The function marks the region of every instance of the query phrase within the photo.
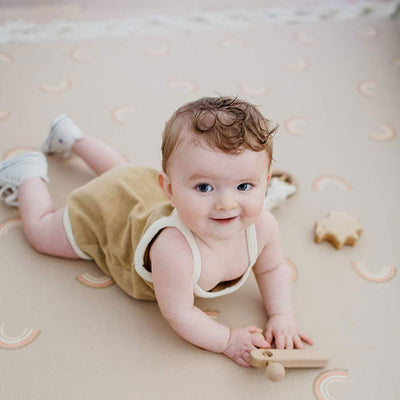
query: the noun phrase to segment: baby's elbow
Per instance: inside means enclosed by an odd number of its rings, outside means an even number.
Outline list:
[[[191,316],[191,311],[186,308],[182,308],[178,307],[173,310],[167,310],[161,311],[163,316],[175,331],[180,332],[186,326],[190,323]]]
[[[177,297],[159,290],[156,290],[156,295],[159,309],[161,313],[164,318],[169,324],[173,326],[181,324],[187,317],[188,313],[190,312],[193,307],[193,302],[190,301],[182,296]]]

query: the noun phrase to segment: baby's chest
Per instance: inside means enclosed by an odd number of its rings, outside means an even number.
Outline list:
[[[203,252],[200,248],[202,269],[198,285],[204,290],[210,290],[220,283],[227,281],[234,280],[241,277],[248,267],[249,263],[249,259],[247,249],[248,248],[244,246],[233,248],[228,248],[220,252],[213,252],[205,249]]]

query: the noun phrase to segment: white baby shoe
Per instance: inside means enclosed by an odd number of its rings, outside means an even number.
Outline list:
[[[264,207],[270,210],[276,208],[285,201],[285,200],[296,192],[296,185],[290,183],[278,177],[272,178],[268,187],[267,194],[264,201]]]
[[[14,207],[18,207],[18,189],[23,180],[30,177],[39,177],[47,182],[49,182],[47,175],[47,158],[40,152],[28,152],[30,153],[25,153],[0,163],[0,199],[3,200],[6,204]]]
[[[49,134],[42,146],[42,150],[44,154],[48,155],[53,154],[61,154],[65,158],[69,158],[72,153],[72,147],[75,141],[83,138],[83,133],[75,123],[67,116],[64,114],[58,116],[51,125]]]

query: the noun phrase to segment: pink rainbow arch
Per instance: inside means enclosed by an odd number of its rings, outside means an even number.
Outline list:
[[[115,282],[112,278],[106,275],[103,275],[99,277],[94,276],[89,273],[84,273],[80,275],[76,277],[77,278],[75,279],[84,285],[93,288],[105,288],[113,285]]]
[[[330,385],[336,382],[346,382],[348,375],[348,371],[339,369],[328,370],[323,372],[316,377],[314,381],[313,387],[314,395],[317,400],[334,400],[333,396],[330,393],[329,389]]]
[[[385,265],[380,267],[378,271],[372,271],[368,268],[364,262],[360,261],[352,260],[352,264],[357,274],[364,279],[370,282],[377,283],[383,283],[387,282],[391,280],[395,277],[397,270],[395,266],[389,266]]]
[[[36,329],[31,328],[27,328],[19,335],[13,337],[7,336],[4,332],[4,325],[3,322],[0,326],[0,348],[7,350],[16,350],[25,347],[31,343],[40,335],[41,331]]]
[[[349,183],[345,180],[344,179],[334,175],[322,175],[318,177],[313,181],[312,187],[314,191],[318,191],[322,190],[325,185],[328,184],[333,184],[337,186],[350,191],[351,187]]]

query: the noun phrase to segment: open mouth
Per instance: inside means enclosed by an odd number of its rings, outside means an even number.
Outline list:
[[[215,222],[216,222],[220,224],[227,224],[233,221],[238,217],[236,215],[235,217],[225,218],[210,218]]]

